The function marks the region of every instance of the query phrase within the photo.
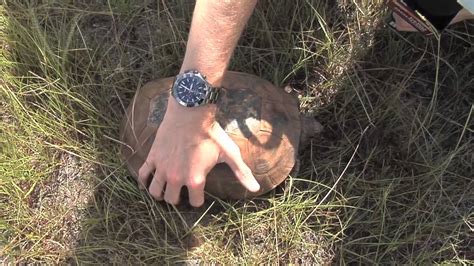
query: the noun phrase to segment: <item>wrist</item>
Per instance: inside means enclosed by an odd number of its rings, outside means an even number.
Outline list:
[[[192,43],[188,43],[188,45],[182,64],[180,71],[180,74],[190,70],[197,70],[205,76],[207,81],[214,87],[218,87],[222,85],[223,78],[227,68],[229,59],[225,56],[219,56],[219,53],[210,53],[201,46],[203,45],[195,45]]]
[[[218,65],[214,66],[210,66],[202,64],[198,62],[183,62],[182,66],[179,73],[180,74],[190,70],[197,70],[205,76],[207,81],[211,86],[216,87],[220,87],[222,84],[223,78],[226,70],[226,66],[220,66]]]

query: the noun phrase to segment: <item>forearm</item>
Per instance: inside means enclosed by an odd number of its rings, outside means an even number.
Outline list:
[[[184,58],[180,72],[181,73],[192,69],[197,70],[206,76],[208,81],[214,86],[220,86],[224,75],[239,38],[256,4],[257,0],[197,0],[196,3]],[[184,123],[199,123],[203,128],[207,127],[215,121],[216,105],[205,105],[191,110],[178,104],[174,98],[170,97],[168,103],[167,113],[172,119],[181,121]]]
[[[209,82],[215,86],[219,85],[228,66],[231,57],[241,34],[255,6],[257,0],[197,0],[195,8],[188,40],[185,57],[182,65],[181,72],[191,69],[196,69],[207,76]]]

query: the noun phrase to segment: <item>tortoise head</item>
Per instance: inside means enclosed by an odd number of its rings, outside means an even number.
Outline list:
[[[314,117],[308,116],[301,114],[301,125],[300,146],[300,150],[303,149],[309,145],[310,143],[311,138],[322,132],[323,128],[323,127],[320,122],[317,121]]]

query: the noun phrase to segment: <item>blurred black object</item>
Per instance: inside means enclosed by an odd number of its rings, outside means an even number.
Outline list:
[[[402,0],[406,5],[412,9],[417,11],[427,19],[434,27],[440,31],[447,27],[452,20],[463,7],[455,0]]]

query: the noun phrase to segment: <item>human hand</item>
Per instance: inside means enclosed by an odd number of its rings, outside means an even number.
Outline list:
[[[260,186],[252,174],[250,169],[242,159],[239,148],[215,120],[216,106],[212,105],[190,108],[180,106],[171,96],[166,114],[158,130],[152,147],[145,162],[139,170],[139,182],[141,187],[145,188],[147,181],[153,175],[149,188],[149,192],[156,200],[163,200],[174,205],[179,203],[181,187],[186,186],[188,190],[190,204],[195,207],[201,206],[204,202],[204,189],[206,177],[209,172],[217,163],[224,162],[232,169],[237,179],[250,191],[255,192],[259,190]]]
[[[206,176],[216,163],[223,162],[227,163],[241,183],[251,192],[256,192],[261,188],[247,165],[243,161],[238,147],[215,120],[216,105],[210,105],[188,108],[179,105],[171,96],[166,113],[156,135],[153,145],[145,162],[139,170],[139,181],[144,188],[149,177],[153,174],[153,178],[149,189],[150,194],[155,198],[176,205],[179,201],[181,187],[187,186],[191,205],[196,207],[202,205],[204,201],[204,189]],[[215,87],[219,86],[242,31],[256,4],[256,0],[247,1],[196,1],[195,7],[181,72],[191,69],[197,69],[208,77],[207,81]]]

